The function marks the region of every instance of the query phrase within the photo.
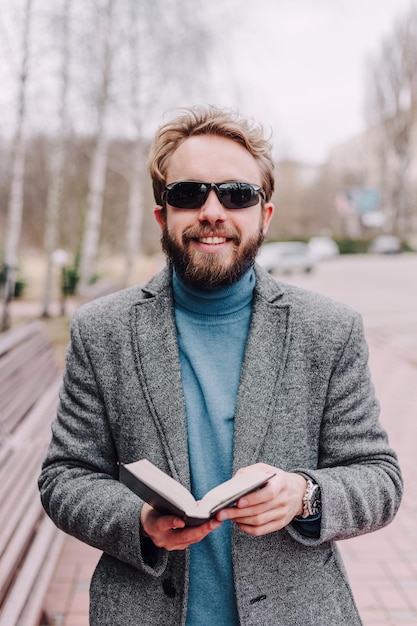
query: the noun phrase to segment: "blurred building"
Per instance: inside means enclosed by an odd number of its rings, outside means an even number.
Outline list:
[[[417,231],[417,122],[409,129],[403,146],[387,141],[387,135],[383,126],[376,126],[369,128],[362,133],[334,147],[330,152],[327,167],[331,176],[337,181],[338,191],[335,198],[336,209],[347,220],[357,221],[357,229],[363,228],[406,235]]]

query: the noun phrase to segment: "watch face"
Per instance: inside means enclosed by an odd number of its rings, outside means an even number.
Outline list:
[[[321,513],[321,495],[320,488],[318,484],[312,482],[312,480],[308,479],[307,484],[306,490],[303,499],[303,510],[302,517],[305,518]]]
[[[312,491],[310,501],[310,505],[311,515],[316,515],[320,513],[321,511],[321,504],[320,489],[318,485],[314,485]]]

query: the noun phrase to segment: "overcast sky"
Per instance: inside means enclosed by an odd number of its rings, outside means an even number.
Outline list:
[[[364,129],[365,63],[369,55],[378,53],[383,37],[391,33],[396,20],[413,6],[417,6],[417,0],[218,0],[202,0],[213,14],[209,21],[217,36],[212,55],[211,71],[207,73],[206,88],[203,99],[213,104],[237,107],[244,113],[256,117],[268,128],[272,128],[275,156],[290,157],[309,163],[319,163],[325,161],[332,147]],[[8,73],[2,70],[1,55],[7,53],[8,47],[15,43],[13,39],[5,40],[3,35],[0,48],[0,111],[3,125],[13,125],[8,120],[14,99],[5,84]],[[152,108],[152,126],[162,121],[167,103],[157,93]],[[43,86],[34,101],[41,111],[46,91]],[[187,85],[184,85],[183,95],[176,105],[195,104],[187,100]],[[8,5],[15,6],[23,0],[0,0],[4,8]],[[56,0],[36,0],[37,7],[44,6]],[[40,118],[50,124],[48,115],[44,112]],[[6,33],[5,24],[0,21],[1,34]],[[170,7],[175,0],[165,0]]]
[[[310,162],[324,161],[330,148],[362,130],[364,126],[365,62],[369,55],[378,53],[383,37],[390,33],[396,20],[416,4],[415,0],[240,0],[241,10],[234,26],[221,29],[224,34],[223,53],[226,59],[229,52],[233,53],[233,67],[223,59],[218,65],[218,82],[220,89],[212,98],[228,103],[228,98],[219,94],[228,92],[225,86],[232,81],[246,113],[253,114],[272,127],[276,153]],[[229,8],[235,4],[229,0]]]

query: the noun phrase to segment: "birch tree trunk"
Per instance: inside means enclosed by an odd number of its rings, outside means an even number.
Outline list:
[[[68,130],[68,112],[67,107],[70,57],[69,16],[71,4],[71,0],[65,0],[63,9],[61,55],[62,62],[60,100],[60,127],[52,155],[51,166],[52,175],[47,200],[45,234],[45,251],[47,258],[44,287],[42,317],[49,317],[49,310],[51,298],[53,271],[53,253],[57,245],[59,222],[62,201],[65,176],[65,168],[66,146]]]
[[[14,294],[18,265],[18,251],[21,229],[23,206],[23,195],[25,160],[25,148],[24,129],[26,114],[27,82],[29,67],[30,37],[33,0],[26,0],[24,16],[22,44],[22,59],[19,80],[18,112],[11,168],[11,183],[8,207],[8,220],[6,228],[6,234],[4,256],[4,274],[5,278],[3,298],[3,307],[1,325],[1,330],[5,330],[10,326],[9,313],[9,304]]]
[[[133,270],[135,259],[140,249],[140,244],[142,232],[143,214],[143,201],[142,174],[141,165],[145,159],[142,143],[138,139],[136,140],[132,156],[134,163],[134,167],[129,179],[129,190],[128,213],[126,225],[125,244],[126,242],[126,259],[124,272],[122,276],[122,286],[127,288],[131,283]]]
[[[91,282],[95,260],[97,253],[101,225],[106,174],[108,145],[108,141],[103,128],[100,132],[97,138],[89,173],[89,190],[87,202],[87,211],[81,250],[80,281],[80,293],[84,293]]]
[[[108,141],[106,133],[106,117],[109,104],[109,94],[112,75],[112,62],[113,58],[112,41],[112,17],[114,0],[108,0],[106,7],[103,48],[102,67],[100,92],[97,101],[97,122],[98,126],[94,150],[89,173],[89,189],[87,203],[87,211],[81,250],[80,280],[79,289],[81,293],[85,292],[92,279],[97,252],[101,226],[106,176],[108,145]]]
[[[131,90],[130,94],[132,115],[132,119],[136,137],[132,155],[133,166],[130,171],[129,180],[129,190],[128,211],[125,236],[126,252],[125,266],[121,282],[123,287],[129,286],[132,278],[132,273],[136,256],[139,252],[142,232],[143,214],[143,195],[142,184],[143,164],[145,157],[141,139],[142,135],[142,124],[143,114],[141,110],[139,99],[140,81],[140,74],[138,60],[140,56],[139,49],[139,7],[136,0],[132,0],[130,4],[131,28],[131,35],[129,43],[130,63],[131,67],[130,78],[130,84]]]
[[[197,101],[201,99],[201,94],[207,79],[205,71],[210,50],[211,38],[210,29],[206,27],[210,22],[210,6],[201,0],[179,0],[169,3],[159,0],[148,2],[141,2],[130,0],[129,49],[129,58],[130,110],[135,142],[132,154],[133,165],[128,175],[129,197],[125,241],[126,248],[125,265],[122,277],[122,285],[127,286],[131,283],[133,265],[141,245],[143,222],[143,183],[146,165],[146,159],[144,151],[144,128],[154,105],[155,95],[163,94],[168,109],[186,86],[188,99],[195,92]]]
[[[410,11],[395,24],[391,35],[383,41],[379,57],[374,60],[371,66],[371,79],[368,84],[368,95],[373,124],[377,126],[381,134],[381,143],[385,152],[385,165],[388,161],[386,174],[381,170],[381,177],[385,177],[383,185],[386,217],[386,231],[395,232],[401,236],[407,233],[412,221],[409,176],[409,169],[412,153],[413,130],[417,120],[417,8],[411,7]]]

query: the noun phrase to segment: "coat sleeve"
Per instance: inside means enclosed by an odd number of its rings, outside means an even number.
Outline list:
[[[167,553],[152,546],[140,537],[140,513],[143,502],[118,481],[118,461],[115,443],[93,367],[84,346],[77,317],[75,315],[71,330],[71,343],[67,353],[67,365],[61,390],[57,416],[52,426],[52,440],[38,480],[42,503],[47,513],[59,528],[74,537],[154,576],[160,575],[166,567]]]
[[[379,420],[379,404],[376,399],[368,365],[368,349],[360,316],[356,314],[346,343],[334,359],[319,435],[319,454],[317,468],[298,468],[294,470],[309,475],[321,487],[322,509],[321,530],[319,539],[304,538],[291,524],[287,529],[299,542],[315,544],[331,540],[345,539],[376,530],[390,523],[396,514],[402,497],[403,483],[397,457],[389,444],[387,435]]]

